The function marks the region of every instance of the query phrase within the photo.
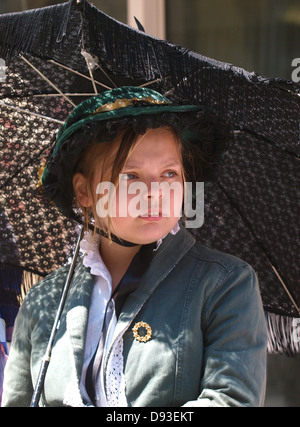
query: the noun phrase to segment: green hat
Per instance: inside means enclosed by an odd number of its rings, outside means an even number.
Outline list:
[[[136,116],[148,114],[156,114],[168,112],[183,112],[200,110],[200,106],[190,105],[175,105],[168,99],[157,92],[148,88],[132,87],[120,87],[97,95],[86,100],[77,106],[70,115],[58,133],[55,151],[59,150],[61,143],[77,130],[85,124],[92,122],[101,121],[119,118],[127,116]]]
[[[138,121],[138,117],[156,117],[156,126],[161,117],[169,117],[167,124],[171,125],[174,117],[180,117],[181,122],[185,120],[187,113],[196,113],[203,110],[199,105],[174,104],[167,98],[155,91],[145,87],[133,87],[129,86],[113,89],[92,97],[84,101],[74,109],[59,131],[51,153],[44,168],[40,173],[40,185],[46,198],[51,200],[68,216],[74,217],[72,203],[74,196],[72,186],[72,178],[76,159],[88,146],[92,139],[87,137],[75,142],[77,131],[89,132],[92,126],[97,122],[109,127],[111,122],[116,123],[127,121],[129,123]]]

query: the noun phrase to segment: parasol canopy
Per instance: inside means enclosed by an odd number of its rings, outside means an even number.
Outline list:
[[[5,79],[0,85],[0,232],[0,263],[1,267],[16,266],[43,276],[67,262],[74,248],[78,235],[78,224],[62,215],[53,205],[41,203],[36,190],[39,170],[50,151],[57,131],[78,102],[104,90],[125,85],[147,86],[158,91],[176,103],[187,103],[200,105],[229,121],[233,129],[233,139],[228,151],[226,160],[215,183],[207,183],[205,191],[205,223],[200,229],[191,230],[202,243],[237,256],[250,263],[258,274],[263,302],[270,328],[270,350],[292,353],[299,350],[299,340],[285,339],[288,332],[293,333],[293,319],[300,317],[300,90],[296,84],[278,79],[268,79],[226,63],[216,61],[146,34],[142,30],[136,30],[109,17],[85,0],[72,0],[63,4],[0,16],[0,56],[5,62]]]

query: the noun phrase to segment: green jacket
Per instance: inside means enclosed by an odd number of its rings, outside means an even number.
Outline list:
[[[128,406],[258,406],[263,404],[266,378],[266,353],[267,337],[264,316],[256,277],[251,267],[239,259],[208,248],[199,243],[182,227],[175,236],[170,234],[164,239],[137,290],[128,297],[119,317],[115,332],[115,339],[123,338],[123,355]],[[68,267],[63,267],[48,276],[30,290],[23,303],[16,321],[12,345],[5,373],[3,400],[3,406],[29,406],[42,359],[46,348]],[[82,368],[89,307],[94,278],[80,260],[77,264],[55,341],[41,402],[44,406],[83,406],[79,386]],[[139,342],[134,338],[132,328],[139,321],[147,322],[152,327],[152,339],[146,342]],[[110,356],[109,351],[105,363]]]

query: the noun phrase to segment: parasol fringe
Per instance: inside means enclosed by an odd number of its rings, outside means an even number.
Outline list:
[[[29,52],[32,50],[42,55],[46,42],[50,52],[53,48],[53,45],[59,44],[67,33],[67,27],[70,17],[72,2],[21,12],[10,13],[2,17],[3,27],[4,31],[0,31],[0,57],[5,58],[13,57],[21,53]],[[50,35],[55,33],[56,37],[50,37]],[[20,27],[22,31],[16,31]],[[42,28],[42,32],[39,30]]]
[[[1,46],[0,47],[0,57],[12,57],[21,53],[26,53],[33,49],[42,52],[44,45],[41,40],[47,41],[46,34],[57,34],[56,38],[49,37],[48,44],[50,50],[52,47],[49,43],[60,43],[66,34],[66,30],[70,17],[72,2],[67,3],[31,10],[24,12],[18,12],[6,14],[5,17],[1,17],[3,21],[5,31],[0,31]],[[23,28],[22,32],[15,31],[16,28]],[[40,28],[43,29],[41,34]]]
[[[290,357],[295,356],[300,352],[300,318],[295,318],[274,314],[276,313],[265,312],[268,334],[268,353],[273,354],[280,354],[290,356]]]
[[[243,69],[192,53],[185,49],[157,39],[117,21],[101,12],[94,6],[87,2],[82,2],[80,13],[78,4],[74,0],[67,3],[21,13],[9,14],[2,18],[4,31],[0,33],[0,57],[7,59],[20,53],[24,54],[28,53],[42,57],[52,58],[54,52],[58,59],[64,49],[65,35],[73,35],[78,38],[78,46],[80,50],[82,34],[78,30],[81,26],[83,18],[83,34],[87,45],[93,41],[89,52],[92,56],[98,54],[101,62],[101,51],[106,59],[105,66],[106,71],[130,77],[135,80],[152,81],[159,79],[164,83],[171,68],[173,76],[186,74],[189,78],[184,81],[172,78],[162,90],[166,92],[175,86],[179,84],[178,95],[181,99],[192,99],[197,92],[200,97],[202,105],[210,104],[211,92],[211,87],[215,87],[215,91],[229,91],[235,101],[233,105],[229,103],[228,97],[220,97],[219,115],[231,116],[238,122],[243,122],[246,126],[248,109],[245,103],[245,111],[240,113],[236,112],[234,106],[241,102],[245,102],[243,91],[231,84],[225,76],[232,75],[232,78],[239,78],[243,81],[259,84],[263,87],[274,85],[281,91],[284,84],[278,79],[264,79],[257,74],[247,72]],[[291,82],[284,88],[294,94],[299,96],[299,87]],[[168,49],[173,53],[177,50],[177,55],[168,55]],[[16,28],[22,28],[22,32],[15,31]],[[102,64],[96,64],[104,71]],[[148,64],[156,64],[151,68]],[[265,103],[269,102],[266,95]]]

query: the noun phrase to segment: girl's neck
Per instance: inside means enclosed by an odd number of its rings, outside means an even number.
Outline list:
[[[111,275],[112,281],[112,293],[124,275],[128,268],[132,260],[137,253],[140,249],[141,245],[130,247],[125,247],[113,242],[111,242],[106,237],[100,236],[100,254],[104,263],[109,271]]]

